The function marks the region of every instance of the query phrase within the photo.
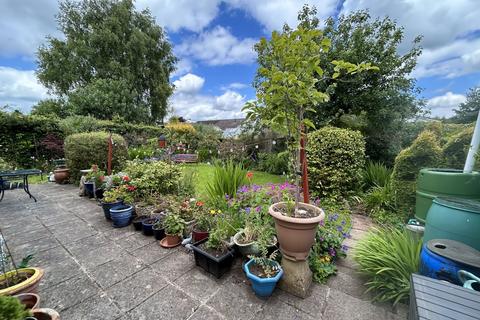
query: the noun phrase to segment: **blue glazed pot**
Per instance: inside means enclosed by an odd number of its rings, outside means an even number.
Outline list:
[[[113,226],[119,228],[128,226],[130,224],[132,215],[133,213],[133,206],[122,204],[114,207],[110,209],[110,212],[111,218],[113,222]]]
[[[142,223],[143,234],[146,236],[153,236],[154,233],[152,227],[153,229],[153,225],[158,221],[157,218],[151,217],[153,218],[148,218],[143,220]]]
[[[279,262],[273,261],[273,262],[279,268],[279,272],[277,273],[275,277],[269,278],[262,278],[250,272],[249,267],[254,264],[254,260],[249,260],[243,267],[244,270],[249,280],[251,281],[252,287],[256,295],[262,297],[266,297],[270,296],[273,292],[277,283],[283,275],[283,270],[278,263]]]
[[[92,182],[88,182],[88,181],[84,183],[85,192],[86,194],[89,198],[93,198],[94,196],[94,183]]]
[[[102,202],[102,208],[104,212],[105,217],[107,220],[111,220],[110,211],[110,209],[116,206],[123,204],[123,200],[119,200],[117,201],[112,203],[108,203]]]

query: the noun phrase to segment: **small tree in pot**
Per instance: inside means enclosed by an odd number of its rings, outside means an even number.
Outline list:
[[[314,128],[313,122],[306,117],[306,112],[315,112],[315,107],[330,100],[327,92],[317,91],[316,84],[320,81],[329,81],[333,82],[343,73],[355,73],[376,68],[369,63],[355,64],[342,61],[332,61],[334,72],[331,76],[326,75],[320,66],[320,61],[330,49],[330,40],[323,36],[322,30],[310,29],[302,24],[296,29],[292,29],[286,25],[281,33],[274,31],[270,40],[263,38],[255,46],[260,66],[257,72],[255,83],[257,91],[257,101],[248,103],[245,108],[248,119],[260,119],[263,124],[280,133],[287,136],[289,148],[292,152],[292,166],[295,177],[296,193],[294,198],[272,205],[269,210],[274,219],[282,253],[287,258],[294,260],[306,260],[314,240],[315,232],[319,222],[324,218],[324,212],[319,208],[300,201],[301,154],[302,148],[301,144],[304,128]]]

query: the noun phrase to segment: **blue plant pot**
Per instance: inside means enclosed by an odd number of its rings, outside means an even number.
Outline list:
[[[110,209],[110,215],[113,222],[113,226],[117,228],[125,227],[129,225],[130,224],[133,212],[133,206],[122,204],[114,207]]]
[[[110,209],[116,206],[123,204],[123,200],[119,200],[117,201],[112,203],[108,203],[102,202],[102,208],[104,212],[105,217],[107,220],[111,220],[110,211]]]
[[[148,218],[143,220],[142,222],[142,226],[143,234],[146,236],[153,236],[154,234],[153,230],[153,226],[158,220],[158,219],[151,217],[153,218]]]
[[[254,260],[250,260],[245,264],[244,264],[243,268],[246,274],[252,285],[252,287],[256,295],[262,297],[266,297],[271,296],[274,290],[277,283],[283,275],[283,270],[276,261],[272,262],[278,266],[279,270],[275,277],[269,278],[263,278],[259,277],[249,271],[250,266],[254,264]]]

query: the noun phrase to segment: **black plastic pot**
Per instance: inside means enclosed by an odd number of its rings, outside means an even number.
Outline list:
[[[148,216],[142,215],[143,216],[138,216],[134,218],[132,222],[135,230],[138,231],[142,231],[143,229],[143,224],[142,224],[144,220],[148,218]]]
[[[88,182],[84,182],[84,188],[86,196],[90,197],[88,198],[93,198],[94,196],[94,183],[92,182],[86,181]]]
[[[159,229],[155,229],[155,226],[152,227],[153,233],[153,234],[156,240],[162,240],[165,236],[165,229],[163,227]]]
[[[95,195],[97,199],[103,199],[104,190],[100,188],[101,189],[96,189],[95,191]]]
[[[217,258],[202,250],[199,245],[207,241],[208,238],[193,244],[192,248],[194,252],[195,263],[207,272],[213,275],[217,278],[219,278],[231,269],[235,256],[235,252],[233,249],[229,249],[223,256]]]
[[[146,236],[153,236],[153,228],[152,230],[153,225],[158,221],[156,220],[158,219],[154,218],[143,219],[142,224],[143,234]]]

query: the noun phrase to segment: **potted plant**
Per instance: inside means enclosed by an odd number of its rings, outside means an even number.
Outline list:
[[[229,233],[227,228],[222,224],[216,226],[214,230],[210,232],[209,237],[193,244],[192,248],[194,252],[195,263],[207,272],[218,278],[230,270],[234,260],[235,254],[235,250],[228,246],[225,240],[229,238]]]
[[[114,227],[124,227],[129,225],[134,212],[134,206],[129,204],[134,203],[134,197],[133,192],[137,189],[133,186],[129,185],[121,185],[107,192],[108,193],[113,193],[115,198],[123,200],[123,203],[113,207],[109,209],[111,219]]]
[[[60,316],[58,312],[52,309],[48,308],[39,308],[41,309],[36,309],[32,310],[32,317],[24,319],[27,320],[60,320]]]
[[[101,199],[101,204],[105,217],[107,220],[111,220],[110,211],[110,209],[116,206],[123,204],[123,200],[119,198],[121,195],[117,189],[115,188],[114,188],[104,192],[104,195],[102,201]]]
[[[39,284],[45,272],[39,268],[27,267],[27,263],[29,259],[24,259],[18,267],[12,256],[6,241],[1,230],[0,231],[0,296],[5,295],[13,295],[23,293],[36,293]]]
[[[262,255],[258,257],[252,255],[250,259],[243,267],[247,277],[250,281],[253,289],[256,295],[262,297],[269,297],[273,292],[276,285],[283,275],[283,270],[280,265],[275,259],[278,251],[275,251],[267,257],[267,250],[266,248],[262,251]]]
[[[26,305],[22,304],[20,300],[14,297],[8,296],[0,296],[0,319],[17,320],[23,320],[32,315],[30,311],[26,309]]]
[[[213,218],[206,212],[204,202],[200,201],[196,201],[195,206],[195,214],[194,212],[195,219],[195,223],[192,229],[192,242],[194,243],[202,240],[208,237],[213,222]]]
[[[184,235],[186,236],[190,235],[193,229],[193,227],[195,223],[194,208],[196,205],[196,200],[192,198],[193,199],[187,199],[180,203],[179,210],[179,214],[181,218],[185,221]]]
[[[133,226],[136,231],[143,231],[143,222],[144,220],[149,218],[151,216],[145,215],[138,215],[140,216],[135,216],[132,221]]]
[[[181,242],[182,236],[185,226],[185,222],[179,215],[175,214],[168,214],[164,220],[163,223],[165,230],[165,238],[160,241],[160,246],[167,248],[172,248],[178,246]]]
[[[269,209],[270,215],[274,218],[281,251],[284,257],[293,260],[306,260],[314,240],[316,228],[325,215],[321,209],[308,203],[308,184],[304,135],[306,127],[314,128],[313,122],[305,116],[306,112],[314,112],[320,104],[329,101],[329,96],[327,92],[323,92],[318,89],[318,83],[327,79],[333,83],[342,73],[357,73],[366,70],[379,69],[368,63],[354,64],[342,61],[332,61],[334,73],[330,75],[325,73],[320,66],[320,61],[329,50],[331,42],[318,29],[307,29],[300,26],[296,29],[285,28],[281,33],[274,31],[270,40],[262,39],[255,47],[259,57],[256,86],[257,92],[257,101],[247,103],[244,109],[247,113],[247,119],[259,119],[264,124],[283,135],[288,137],[289,150],[293,150],[291,157],[292,172],[298,173],[295,177],[296,194],[294,199],[274,204]],[[300,199],[300,177],[303,179],[303,203]]]
[[[273,247],[276,243],[275,230],[271,227],[263,224],[258,218],[256,223],[250,220],[246,221],[245,228],[241,230],[234,235],[233,240],[239,251],[243,256],[257,255],[260,253],[260,249],[258,243],[263,240],[264,242],[268,243],[268,247]]]
[[[13,296],[18,299],[25,307],[27,309],[36,309],[39,307],[40,303],[40,299],[38,295],[34,293],[21,293]]]
[[[158,219],[156,223],[152,226],[153,234],[156,240],[162,240],[164,237],[165,239],[165,228],[163,224],[163,221]]]
[[[142,231],[145,236],[153,236],[153,225],[157,223],[158,219],[159,218],[153,217],[149,217],[143,220],[142,221]]]

